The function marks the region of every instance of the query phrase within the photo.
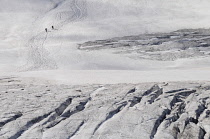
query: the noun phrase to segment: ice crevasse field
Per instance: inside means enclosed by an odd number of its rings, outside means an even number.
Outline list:
[[[101,40],[105,40],[117,37],[130,36],[142,34],[167,33],[183,29],[196,29],[201,28],[210,29],[210,1],[206,0],[133,0],[39,0],[0,0],[0,76],[7,76],[34,77],[38,78],[56,81],[62,83],[82,84],[93,83],[132,83],[145,82],[168,81],[205,80],[210,80],[210,61],[209,54],[201,55],[185,56],[171,60],[164,60],[130,57],[136,53],[130,49],[136,48],[132,46],[126,54],[120,53],[116,53],[109,49],[100,49],[94,46],[94,49],[88,49],[82,50],[77,48],[79,45],[89,41]],[[177,44],[169,41],[171,47]],[[49,32],[44,32],[46,27]],[[122,52],[128,47],[123,47]],[[167,52],[172,50],[168,48]],[[54,25],[54,29],[50,28]]]

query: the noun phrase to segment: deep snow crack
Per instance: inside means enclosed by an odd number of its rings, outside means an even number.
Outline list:
[[[2,127],[8,123],[17,119],[18,117],[19,119],[22,115],[22,113],[20,112],[16,113],[13,114],[15,115],[13,115],[7,119],[3,121],[0,122],[0,127]]]
[[[52,112],[48,112],[50,113],[47,113],[43,115],[36,117],[26,123],[26,125],[25,125],[22,127],[21,127],[19,131],[12,136],[8,138],[10,139],[17,139],[19,137],[26,131],[35,124],[41,121],[49,116]]]
[[[152,130],[150,137],[150,139],[153,139],[157,131],[160,124],[165,120],[166,116],[167,115],[172,111],[168,109],[165,109],[156,121]]]
[[[109,112],[104,120],[97,125],[93,132],[93,136],[97,130],[106,122],[111,119],[111,118],[117,114],[121,111],[123,110],[121,109],[127,105],[127,102],[125,102],[119,106],[114,110]]]
[[[80,129],[84,124],[86,122],[82,121],[75,131],[74,130],[73,134],[68,137],[68,139],[72,138],[74,136],[78,133]]]
[[[59,112],[59,115],[53,115],[52,118],[53,116],[52,120],[46,122],[45,124],[50,123],[45,127],[47,128],[51,128],[55,126],[61,122],[61,121],[65,120],[71,116],[75,114],[84,110],[86,105],[88,102],[89,101],[92,99],[88,98],[87,100],[80,102],[79,103],[76,107],[75,105],[75,109],[71,111],[72,110],[69,110],[64,113],[63,112],[65,109],[61,109],[64,110],[61,112],[63,113]]]

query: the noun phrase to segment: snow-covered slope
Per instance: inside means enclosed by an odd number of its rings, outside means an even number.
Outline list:
[[[199,69],[208,68],[209,58],[181,59],[173,61],[157,61],[153,59],[138,59],[132,58],[133,53],[128,57],[123,54],[117,55],[109,52],[101,51],[82,51],[77,49],[77,45],[87,41],[92,41],[100,39],[106,39],[114,37],[120,37],[148,33],[167,32],[174,31],[178,29],[189,28],[207,28],[210,26],[209,21],[209,6],[210,2],[207,0],[184,0],[170,0],[166,2],[162,0],[117,0],[113,1],[107,0],[43,0],[22,0],[17,2],[16,0],[1,0],[0,11],[0,40],[0,68],[1,74],[6,74],[10,73],[43,70],[82,70],[137,70],[141,71],[150,70],[165,70],[161,73],[165,73],[168,69],[177,67],[182,68],[191,68],[197,63]],[[167,59],[166,56],[170,58],[170,53],[159,56],[162,59]],[[55,28],[53,31],[51,28],[52,24]],[[48,28],[48,33],[45,32],[45,28]],[[199,55],[200,53],[195,53]]]
[[[117,138],[148,139],[175,139],[210,139],[209,119],[210,101],[209,97],[210,83],[210,62],[209,53],[210,39],[209,35],[210,19],[210,0],[205,0],[0,0],[0,120],[0,139],[53,139],[67,139],[71,138],[80,139]],[[192,29],[196,30],[180,30],[178,29]]]

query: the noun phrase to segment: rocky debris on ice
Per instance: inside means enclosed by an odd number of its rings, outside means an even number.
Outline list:
[[[43,83],[37,84],[30,82],[26,83],[17,78],[5,78],[0,80],[0,102],[1,106],[0,113],[0,139],[56,139],[104,139],[108,138],[119,139],[188,139],[210,139],[210,82],[179,82],[157,83],[126,84],[102,85],[63,85],[47,84]]]
[[[131,58],[138,59],[148,59],[164,61],[171,61],[176,60],[181,58],[185,58],[205,56],[210,56],[210,30],[206,29],[185,29],[167,33],[145,34],[134,36],[130,36],[120,37],[104,40],[99,40],[86,42],[82,44],[79,44],[78,48],[81,50],[100,50],[107,49],[112,50],[112,53],[125,55]]]

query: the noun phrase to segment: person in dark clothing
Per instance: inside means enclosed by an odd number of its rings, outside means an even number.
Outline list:
[[[47,32],[47,28],[45,28],[46,33]]]
[[[54,26],[52,26],[52,30],[54,30]]]

